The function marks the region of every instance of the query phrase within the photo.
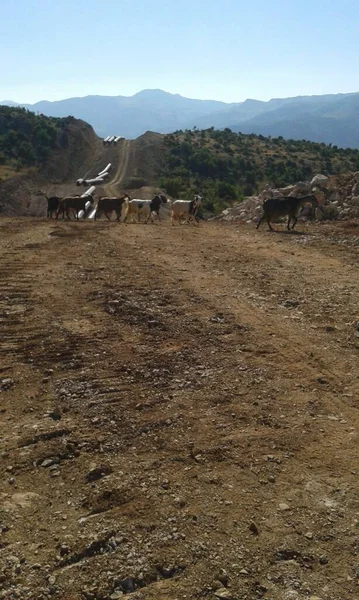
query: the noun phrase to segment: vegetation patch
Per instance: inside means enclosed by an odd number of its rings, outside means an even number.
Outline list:
[[[74,117],[60,118],[52,118],[41,115],[37,115],[23,108],[0,106],[0,176],[7,178],[26,167],[41,166],[48,160],[52,150],[61,145],[65,127]]]
[[[274,138],[253,134],[247,135],[232,132],[230,129],[218,130],[211,128],[206,130],[180,130],[165,136],[166,155],[160,174],[160,185],[171,195],[178,198],[192,198],[195,193],[200,193],[205,197],[204,207],[209,212],[218,213],[235,201],[237,202],[261,190],[266,183],[276,187],[282,187],[301,180],[307,180],[319,172],[328,175],[359,170],[359,150],[300,140],[286,140],[282,137]]]

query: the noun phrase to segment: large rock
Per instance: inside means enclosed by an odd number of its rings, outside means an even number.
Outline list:
[[[302,194],[310,194],[311,192],[311,185],[309,182],[301,181],[295,184],[295,186],[296,190]]]
[[[295,185],[288,185],[288,186],[281,188],[280,187],[278,191],[284,196],[288,196],[293,192],[295,191],[296,187]]]
[[[324,193],[324,192],[317,188],[314,188],[313,190],[313,194],[314,194],[319,205],[323,205],[326,204],[326,197]]]
[[[312,188],[315,187],[324,188],[328,186],[329,182],[329,178],[327,176],[320,174],[318,174],[312,179],[310,184]]]
[[[333,220],[338,218],[339,214],[339,209],[337,205],[333,203],[331,203],[327,205],[320,205],[322,206],[316,208],[315,212],[315,216],[318,221],[327,220]]]

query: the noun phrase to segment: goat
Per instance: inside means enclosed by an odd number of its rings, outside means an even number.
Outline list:
[[[128,207],[128,202],[132,199],[126,194],[120,198],[116,197],[111,198],[109,197],[100,197],[97,204],[96,211],[94,217],[95,221],[103,213],[105,214],[108,220],[111,220],[109,214],[115,211],[117,216],[116,220],[119,221],[120,219],[123,206]]]
[[[57,211],[61,198],[56,196],[48,197],[45,195],[47,202],[47,218],[53,218],[53,213]]]
[[[92,195],[88,195],[80,197],[79,196],[65,197],[60,200],[58,208],[56,212],[56,220],[60,212],[66,213],[67,218],[71,220],[69,213],[69,210],[71,210],[75,213],[77,221],[79,218],[79,212],[82,211],[84,212],[84,219],[86,219],[86,206],[87,202],[93,203],[94,199]]]
[[[126,215],[124,219],[124,223],[126,221],[129,215],[130,215],[133,223],[134,215],[137,215],[137,221],[140,222],[140,217],[142,214],[145,215],[145,222],[146,224],[150,218],[153,223],[153,218],[152,213],[156,213],[159,221],[160,219],[160,214],[159,214],[162,203],[167,203],[167,199],[163,194],[158,194],[151,200],[145,200],[135,199],[131,200],[128,204]]]
[[[173,226],[176,219],[181,224],[181,217],[185,217],[185,223],[189,223],[191,219],[196,221],[198,224],[199,220],[197,214],[198,209],[201,205],[202,197],[198,195],[195,195],[194,200],[189,201],[187,200],[177,200],[173,202],[172,207],[171,221]]]
[[[299,198],[290,196],[279,199],[270,198],[263,203],[263,214],[256,227],[258,229],[263,219],[266,219],[270,230],[274,231],[271,225],[271,221],[276,218],[288,215],[287,230],[294,229],[297,222],[297,216],[300,208],[305,204],[310,202],[315,209],[318,205],[318,201],[314,195],[308,195]],[[292,219],[293,221],[292,227],[289,226]]]

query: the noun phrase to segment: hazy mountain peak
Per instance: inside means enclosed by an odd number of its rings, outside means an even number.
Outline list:
[[[21,105],[29,109],[49,116],[62,117],[70,115],[88,122],[93,126],[98,135],[103,136],[111,134],[122,135],[127,138],[135,138],[147,131],[155,131],[159,133],[168,133],[180,129],[191,129],[195,126],[201,129],[212,127],[219,129],[228,127],[244,133],[255,133],[268,136],[301,139],[334,144],[340,146],[359,147],[359,125],[357,117],[359,110],[359,92],[347,94],[329,94],[321,96],[299,96],[292,98],[275,98],[266,102],[250,98],[238,103],[225,103],[220,101],[191,99],[159,89],[145,89],[131,96],[110,96],[92,95],[52,102],[42,101],[32,105]],[[15,107],[20,104],[13,101],[3,101],[0,103]]]
[[[2,100],[1,102],[0,100],[0,105],[10,106],[14,106],[15,107],[20,105],[18,103],[11,100]]]

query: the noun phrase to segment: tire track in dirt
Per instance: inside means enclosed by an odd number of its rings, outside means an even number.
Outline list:
[[[0,548],[0,565],[4,567],[6,591],[16,587],[23,600],[32,600],[53,574],[59,598],[110,597],[115,589],[144,588],[148,600],[213,597],[225,571],[233,598],[303,599],[314,593],[329,600],[353,598],[356,590],[357,537],[353,519],[357,517],[358,411],[357,349],[341,346],[358,298],[357,267],[349,262],[345,249],[336,250],[322,239],[318,247],[298,247],[290,236],[278,245],[279,236],[257,233],[248,228],[205,223],[199,227],[160,225],[133,226],[110,223],[56,223],[9,219],[3,225],[2,278],[5,320],[18,311],[7,333],[21,343],[12,345],[4,375],[14,379],[14,387],[0,394],[5,412],[1,445],[5,457],[3,510],[5,547]],[[336,333],[324,333],[326,302],[332,279],[337,286]],[[115,186],[123,182],[131,156],[127,148],[115,170]],[[16,570],[9,568],[8,556],[18,556],[20,543],[24,559]],[[34,311],[22,319],[22,297]],[[282,306],[285,299],[301,301],[300,307]],[[33,333],[44,338],[26,349]],[[166,580],[158,581],[156,568],[166,573]],[[37,569],[32,569],[35,548]],[[27,353],[32,362],[23,364]]]

